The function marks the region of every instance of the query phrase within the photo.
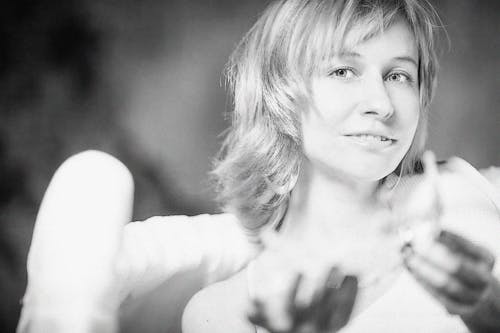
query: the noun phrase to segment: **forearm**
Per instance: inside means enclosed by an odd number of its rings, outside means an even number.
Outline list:
[[[236,220],[224,215],[216,216],[201,215],[194,217],[179,216],[163,217],[155,217],[143,222],[135,222],[126,226],[123,235],[122,247],[118,260],[117,271],[120,299],[122,300],[129,295],[139,295],[153,289],[169,279],[175,274],[199,268],[204,277],[206,283],[214,282],[235,273],[253,256],[253,250]]]
[[[487,296],[479,304],[472,314],[460,316],[471,333],[490,333],[500,332],[500,281],[495,278],[491,285],[491,289]]]

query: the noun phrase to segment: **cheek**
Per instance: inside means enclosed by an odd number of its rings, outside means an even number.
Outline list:
[[[420,112],[418,104],[414,109],[413,109],[407,114],[405,116],[402,120],[402,125],[403,129],[407,134],[408,132],[408,138],[410,141],[414,139],[413,138],[416,132],[418,125],[420,117]]]
[[[358,96],[357,91],[346,85],[336,85],[326,80],[318,80],[313,86],[313,103],[314,107],[312,111],[316,113],[318,117],[332,125],[340,122],[349,116],[359,97]],[[346,98],[347,95],[351,98]]]
[[[419,99],[418,92],[412,91],[408,91],[406,92],[393,95],[392,102],[393,100],[394,107],[397,111],[397,115],[399,128],[406,136],[410,141],[412,140],[417,128],[420,116],[420,104]]]

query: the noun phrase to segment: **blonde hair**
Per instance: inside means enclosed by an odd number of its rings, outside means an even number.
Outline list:
[[[304,112],[310,97],[309,79],[318,69],[322,61],[343,48],[347,33],[354,28],[361,30],[357,42],[363,41],[381,32],[400,18],[407,22],[415,37],[419,53],[419,82],[421,114],[413,143],[397,169],[402,174],[412,173],[425,145],[428,108],[434,92],[437,67],[434,36],[438,18],[430,4],[423,0],[284,0],[271,3],[236,48],[228,63],[227,76],[233,99],[233,109],[231,113],[231,124],[212,173],[215,177],[219,201],[223,204],[225,210],[236,214],[245,227],[256,234],[264,225],[272,225],[282,214],[299,173],[302,156],[301,141],[300,112]]]

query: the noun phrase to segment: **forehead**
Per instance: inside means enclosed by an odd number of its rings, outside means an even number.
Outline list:
[[[405,56],[414,58],[415,62],[419,65],[420,55],[420,44],[414,32],[415,27],[410,25],[404,14],[395,10],[388,12],[376,11],[343,17],[336,20],[326,14],[311,25],[315,27],[309,32],[315,38],[310,38],[302,45],[304,62],[306,71],[303,77],[308,78],[318,72],[336,56],[350,52],[364,46],[374,44],[379,48],[394,53],[394,56]]]
[[[379,55],[384,56],[392,55],[398,57],[410,57],[414,58],[416,63],[418,56],[418,49],[415,37],[408,24],[403,20],[398,20],[385,28],[383,28],[373,34],[368,34],[362,25],[358,25],[352,28],[347,34],[343,42],[339,54],[349,53]]]

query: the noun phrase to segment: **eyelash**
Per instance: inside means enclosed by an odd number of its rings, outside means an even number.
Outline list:
[[[404,83],[413,83],[414,81],[412,77],[408,74],[404,72],[392,72],[387,75],[386,75],[384,79],[390,81],[392,81]],[[347,77],[338,75],[339,70],[340,71],[346,71],[346,76],[348,72],[352,73],[352,75],[357,75],[357,74],[354,68],[348,67],[341,67],[333,70],[328,73],[328,76],[335,77],[337,77],[345,80],[350,79]],[[402,77],[405,79],[403,80],[388,80],[392,75],[397,75]]]
[[[333,70],[328,73],[328,76],[337,77],[339,77],[343,79],[348,79],[347,77],[335,75],[337,73],[340,71],[343,71],[350,72],[354,75],[356,75],[356,73],[354,69],[350,67],[341,67]]]
[[[392,72],[388,74],[385,79],[387,80],[392,76],[397,75],[403,77],[404,79],[403,81],[397,80],[389,80],[403,83],[411,83],[413,82],[413,78],[408,74],[404,72]]]

